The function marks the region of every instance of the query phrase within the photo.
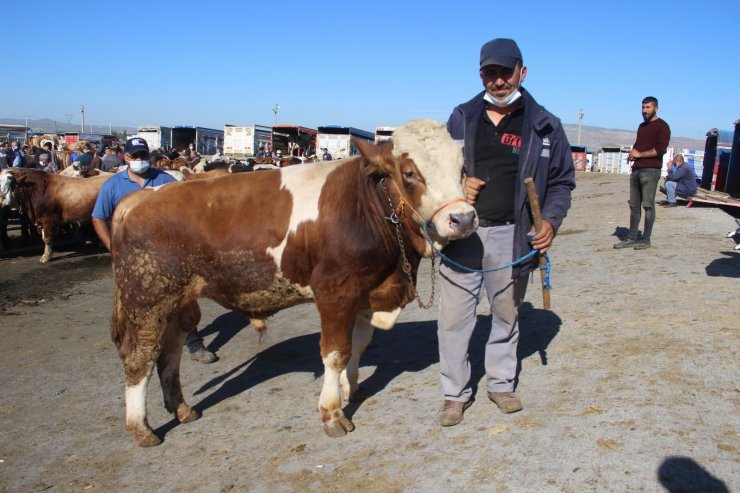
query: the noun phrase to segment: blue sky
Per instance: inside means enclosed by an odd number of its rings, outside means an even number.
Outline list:
[[[495,37],[511,37],[519,43],[529,73],[523,87],[565,123],[578,123],[578,108],[584,108],[584,125],[633,130],[641,121],[640,100],[650,94],[660,99],[659,115],[670,124],[674,135],[702,139],[709,128],[731,129],[740,115],[740,77],[739,50],[740,2],[735,0],[582,2],[572,1],[377,1],[211,0],[92,2],[4,1],[3,42],[6,60],[0,85],[0,117],[50,118],[79,124],[81,103],[85,106],[86,124],[136,126],[141,124],[188,125],[222,128],[224,124],[274,124],[273,106],[279,103],[278,122],[310,126],[340,124],[373,131],[376,126],[397,125],[419,116],[445,121],[454,106],[469,99],[482,88],[478,74],[480,45]]]

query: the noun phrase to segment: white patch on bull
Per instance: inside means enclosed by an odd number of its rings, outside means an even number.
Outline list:
[[[401,311],[400,306],[394,310],[390,312],[373,312],[369,322],[374,326],[378,328],[387,330],[392,328],[395,324],[398,317]]]
[[[465,198],[464,184],[462,176],[463,158],[461,147],[450,136],[444,124],[432,120],[416,119],[401,126],[393,133],[393,154],[399,156],[406,154],[415,163],[426,183],[426,193],[422,196],[418,210],[425,221],[434,218],[433,223],[439,236],[446,239],[457,239],[467,236],[472,230],[458,231],[450,220],[450,214],[467,214],[474,211],[474,207],[460,200]]]
[[[185,177],[183,173],[177,170],[164,170],[165,172],[166,173],[174,178],[178,181],[185,181]]]
[[[308,221],[314,221],[318,218],[319,208],[319,198],[324,184],[328,175],[342,164],[341,160],[317,164],[295,165],[281,169],[281,189],[289,191],[292,195],[293,201],[288,230],[281,243],[276,247],[268,247],[266,252],[274,258],[279,271],[281,270],[282,255],[290,235],[295,233],[301,223]]]
[[[137,384],[131,386],[127,385],[125,391],[126,413],[126,423],[128,427],[139,426],[146,422],[146,390],[152,371],[148,371],[146,376]]]
[[[12,203],[11,182],[13,178],[11,173],[5,170],[0,173],[0,193],[1,199],[0,206],[5,207],[9,207]]]
[[[342,406],[339,397],[340,374],[344,369],[339,366],[340,354],[338,351],[331,351],[323,361],[325,370],[322,389],[319,401],[319,407],[329,410],[337,409]]]

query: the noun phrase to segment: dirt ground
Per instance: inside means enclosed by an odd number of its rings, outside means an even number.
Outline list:
[[[725,234],[736,225],[730,216],[714,208],[658,208],[652,249],[641,251],[612,249],[628,222],[628,176],[580,173],[574,202],[552,250],[552,311],[543,311],[539,281],[531,283],[521,313],[521,372],[518,390],[526,407],[522,412],[503,416],[486,397],[481,379],[487,307],[482,306],[471,353],[478,398],[458,427],[440,428],[433,419],[441,403],[436,333],[437,307],[425,311],[409,304],[393,331],[377,331],[361,363],[360,380],[370,397],[344,408],[357,430],[338,440],[324,436],[316,409],[322,370],[318,347],[318,318],[313,304],[289,309],[273,317],[262,341],[243,317],[204,299],[202,332],[221,360],[209,366],[183,359],[182,380],[186,400],[204,415],[199,421],[179,426],[164,409],[156,375],[148,392],[149,422],[165,442],[151,449],[138,448],[124,426],[123,368],[108,333],[112,294],[108,256],[91,244],[81,250],[66,246],[49,265],[38,264],[40,249],[0,260],[0,492],[181,491],[226,492],[643,492],[740,492],[739,255]],[[422,298],[430,295],[430,261],[423,262],[419,280]]]

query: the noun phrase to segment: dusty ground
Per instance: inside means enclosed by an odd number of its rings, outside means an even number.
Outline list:
[[[437,312],[408,305],[393,331],[378,331],[362,362],[361,376],[370,398],[345,410],[358,428],[343,439],[330,439],[322,433],[316,408],[322,368],[318,351],[317,315],[312,304],[288,310],[272,318],[268,334],[261,342],[242,317],[204,300],[202,332],[221,360],[209,366],[184,359],[182,377],[186,399],[204,414],[200,421],[178,426],[164,410],[156,376],[149,391],[150,422],[165,442],[152,450],[138,448],[124,428],[123,370],[107,331],[112,297],[107,255],[90,246],[79,253],[69,248],[48,265],[37,264],[39,251],[0,260],[0,420],[0,492],[179,491],[232,492],[439,492],[456,491],[537,492],[740,491],[740,373],[738,369],[740,257],[724,234],[735,227],[732,217],[716,209],[659,208],[651,250],[612,250],[612,245],[627,225],[627,176],[579,173],[574,205],[553,248],[553,311],[542,311],[539,284],[532,283],[522,310],[521,375],[519,390],[526,408],[515,415],[502,415],[481,391],[460,425],[443,429],[433,423],[440,401],[435,323]],[[476,380],[480,379],[486,307],[482,307],[472,355]],[[424,297],[430,293],[429,262],[424,261],[419,287]]]

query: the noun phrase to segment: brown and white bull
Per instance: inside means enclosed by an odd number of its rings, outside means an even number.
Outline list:
[[[478,225],[474,209],[464,201],[461,151],[441,123],[416,119],[397,129],[392,142],[379,146],[361,141],[356,142],[361,154],[346,160],[169,185],[156,191],[140,191],[126,197],[116,209],[112,223],[112,257],[114,277],[114,303],[111,332],[125,369],[126,424],[140,447],[161,443],[147,422],[146,388],[156,364],[166,407],[183,424],[200,416],[185,403],[180,384],[179,370],[183,341],[192,319],[183,327],[198,297],[206,297],[253,318],[262,319],[290,306],[315,300],[321,323],[320,349],[325,371],[318,411],[326,434],[340,437],[355,428],[342,411],[342,396],[347,400],[357,388],[359,357],[370,341],[374,328],[392,328],[402,307],[414,298],[416,272],[421,257],[432,253],[422,233],[422,223],[431,222],[438,243],[468,236]]]
[[[54,235],[62,224],[89,221],[97,196],[102,185],[112,174],[82,179],[62,176],[37,169],[21,168],[7,168],[2,171],[1,185],[12,193],[31,224],[40,228],[45,246],[40,262],[48,262],[52,257],[52,243]]]

